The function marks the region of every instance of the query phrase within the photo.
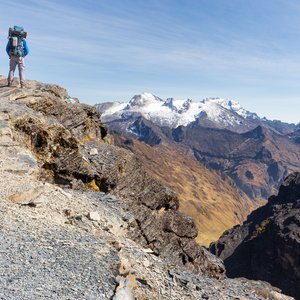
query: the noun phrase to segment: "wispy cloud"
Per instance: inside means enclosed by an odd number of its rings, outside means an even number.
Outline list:
[[[8,27],[19,22],[19,11],[22,15],[21,23],[29,32],[29,44],[32,52],[28,60],[28,72],[29,76],[48,81],[56,81],[83,95],[89,94],[88,99],[109,97],[132,92],[134,88],[150,88],[171,93],[172,85],[174,90],[181,94],[187,91],[210,91],[215,86],[215,91],[227,93],[229,85],[236,84],[236,94],[246,98],[250,88],[260,91],[263,85],[269,87],[270,95],[297,93],[296,81],[300,76],[300,35],[299,31],[300,19],[300,7],[297,1],[274,0],[270,3],[255,0],[242,3],[238,0],[222,1],[191,0],[187,1],[169,0],[124,0],[48,1],[28,0],[24,3],[12,0],[1,4],[0,35],[6,37]],[[5,61],[4,50],[0,55],[0,61]],[[290,87],[288,93],[278,88]],[[115,90],[119,85],[119,92]]]
[[[274,72],[284,68],[284,72],[300,73],[300,64],[299,57],[288,53],[288,47],[269,41],[254,40],[246,36],[234,36],[231,32],[229,38],[224,29],[216,26],[212,36],[207,36],[195,26],[184,27],[181,22],[175,23],[164,9],[164,5],[154,0],[155,13],[159,12],[161,23],[153,23],[141,14],[141,10],[131,6],[123,11],[124,6],[115,9],[116,15],[107,14],[107,10],[101,11],[101,7],[106,7],[100,5],[93,11],[80,7],[72,6],[70,2],[46,1],[37,1],[33,0],[21,5],[19,1],[11,1],[6,5],[12,10],[17,9],[29,19],[34,20],[29,22],[30,37],[36,57],[43,55],[75,59],[78,63],[88,61],[92,58],[95,63],[101,63],[106,62],[137,67],[155,67],[160,66],[171,69],[210,69],[234,71],[240,69],[246,69],[267,72]],[[96,1],[87,1],[90,5]]]

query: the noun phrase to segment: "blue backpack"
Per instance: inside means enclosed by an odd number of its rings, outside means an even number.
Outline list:
[[[11,49],[10,54],[14,56],[20,57],[24,57],[25,56],[24,49],[24,38],[28,37],[27,36],[27,32],[24,31],[23,27],[17,26],[12,27],[14,28],[9,28],[9,38]]]

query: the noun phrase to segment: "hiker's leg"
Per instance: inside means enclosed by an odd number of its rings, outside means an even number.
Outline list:
[[[20,57],[18,63],[19,75],[21,87],[24,87],[25,83],[25,63],[24,58]]]
[[[11,56],[9,66],[10,68],[8,76],[8,85],[11,85],[14,79],[14,74],[17,64],[17,59],[19,59],[13,56]]]

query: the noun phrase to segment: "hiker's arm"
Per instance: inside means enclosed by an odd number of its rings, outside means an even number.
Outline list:
[[[10,48],[10,43],[9,40],[6,47],[6,51],[8,55],[9,56],[10,56],[11,46]]]
[[[29,50],[26,40],[25,39],[23,43],[24,49],[24,53],[26,57],[29,53]]]

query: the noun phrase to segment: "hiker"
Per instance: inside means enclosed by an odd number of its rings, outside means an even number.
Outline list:
[[[13,28],[9,28],[9,34],[8,38],[9,40],[6,47],[6,51],[10,59],[10,65],[9,63],[10,68],[8,76],[8,86],[11,87],[13,83],[14,77],[14,73],[17,66],[18,66],[20,83],[22,88],[26,87],[25,86],[25,64],[24,57],[29,54],[29,49],[26,40],[27,34],[22,27],[18,26],[14,26]]]

